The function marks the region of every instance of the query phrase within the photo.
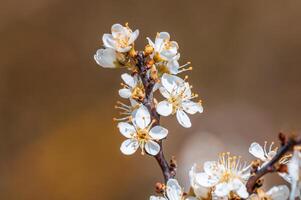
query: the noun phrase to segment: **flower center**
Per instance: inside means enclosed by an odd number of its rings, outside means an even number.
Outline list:
[[[182,99],[180,95],[178,96],[174,96],[169,99],[169,102],[172,104],[173,114],[181,107]]]
[[[149,140],[150,138],[147,130],[145,129],[141,129],[137,131],[137,140],[140,141],[144,141],[145,142]]]
[[[232,175],[230,171],[226,171],[222,176],[220,180],[220,182],[230,182],[230,181],[232,177]]]
[[[137,132],[136,139],[138,140],[139,144],[139,145],[142,150],[141,154],[143,155],[145,154],[144,149],[145,145],[147,142],[147,141],[151,140],[151,138],[148,133],[148,130],[146,129],[138,129]]]
[[[127,47],[129,44],[128,45],[129,38],[120,36],[116,39],[117,41],[117,43],[118,47],[123,48]]]
[[[218,164],[222,166],[222,176],[220,180],[222,180],[219,182],[228,182],[236,178],[240,179],[242,178],[240,174],[249,168],[244,166],[246,165],[244,164],[243,166],[240,161],[240,157],[234,156],[230,156],[230,153],[228,152],[226,153],[224,153],[220,154]]]

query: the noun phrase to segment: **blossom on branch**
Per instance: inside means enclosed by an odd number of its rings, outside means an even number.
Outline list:
[[[193,114],[198,113],[196,112],[203,113],[203,108],[200,101],[198,103],[191,101],[191,100],[199,96],[192,93],[189,84],[182,79],[174,75],[164,74],[161,79],[162,87],[159,88],[161,95],[167,99],[159,102],[156,108],[158,113],[163,116],[167,116],[175,114],[179,123],[184,127],[187,128],[191,127],[191,121],[186,113]]]
[[[176,179],[169,179],[167,182],[163,196],[152,196],[151,195],[150,200],[197,200],[196,198],[192,197],[184,197],[183,189],[181,187]]]
[[[112,24],[111,30],[112,34],[104,34],[102,39],[105,47],[108,48],[110,48],[115,50],[118,52],[124,53],[130,51],[133,46],[134,41],[136,40],[139,34],[139,30],[135,30],[134,32],[129,28],[127,24],[125,25],[127,26],[123,26],[119,24],[114,24],[113,26]]]
[[[218,161],[208,161],[204,163],[204,172],[196,172],[196,166],[193,167],[190,172],[190,178],[195,193],[201,198],[206,198],[209,196],[215,196],[218,198],[247,198],[249,195],[246,188],[245,184],[247,180],[250,176],[250,165],[241,164],[239,157],[234,156],[230,156],[230,153],[222,153],[220,156]]]
[[[99,65],[105,68],[117,68],[121,66],[117,60],[116,54],[115,50],[108,48],[106,49],[101,49],[97,50],[96,55],[95,53],[94,58],[98,65]]]
[[[165,138],[168,134],[168,130],[158,125],[153,127],[152,126],[155,121],[151,121],[150,115],[146,107],[142,105],[139,109],[136,110],[133,114],[132,124],[125,122],[119,122],[118,127],[121,134],[127,138],[122,144],[120,148],[121,152],[126,155],[130,155],[136,152],[139,147],[141,148],[142,154],[147,153],[151,155],[157,155],[160,150],[160,145],[156,142]]]
[[[253,194],[247,199],[250,200],[287,200],[289,196],[289,188],[285,185],[281,185],[279,186],[275,186],[271,188],[271,189],[266,192],[265,193],[262,189],[258,189],[257,191],[257,194]]]

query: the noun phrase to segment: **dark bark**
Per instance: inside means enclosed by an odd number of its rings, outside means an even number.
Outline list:
[[[292,150],[294,146],[299,145],[301,144],[301,139],[297,139],[294,137],[288,139],[288,141],[281,133],[280,137],[282,145],[280,149],[279,149],[277,153],[270,162],[263,167],[261,168],[252,175],[247,182],[246,186],[247,188],[247,190],[250,194],[253,193],[258,181],[265,175],[269,173],[277,172],[278,170],[278,166],[276,165],[281,158],[287,153]]]
[[[152,120],[156,120],[153,126],[161,124],[160,123],[160,115],[156,112],[155,105],[153,97],[153,89],[156,82],[155,80],[152,80],[152,78],[148,76],[148,70],[149,70],[146,64],[146,58],[143,53],[144,52],[139,52],[136,57],[137,61],[138,74],[141,79],[142,82],[145,90],[145,97],[142,103],[147,107],[150,113],[151,117]],[[157,142],[160,146],[160,150],[159,153],[155,156],[154,156],[158,163],[162,171],[164,178],[165,183],[171,178],[175,176],[175,170],[172,169],[169,164],[164,155],[163,148],[162,140]]]

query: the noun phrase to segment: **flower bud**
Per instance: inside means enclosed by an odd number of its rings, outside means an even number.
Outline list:
[[[129,56],[132,57],[136,57],[137,55],[137,53],[135,49],[133,47],[129,52]]]
[[[154,50],[154,49],[151,45],[147,44],[149,45],[146,45],[144,51],[146,56],[152,54]]]

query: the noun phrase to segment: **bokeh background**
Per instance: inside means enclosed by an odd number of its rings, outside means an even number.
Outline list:
[[[154,183],[162,180],[161,172],[153,158],[137,154],[130,157],[123,156],[119,151],[119,147],[124,138],[120,135],[112,118],[118,114],[113,108],[118,97],[121,70],[102,69],[93,61],[93,54],[102,44],[101,38],[103,33],[109,32],[112,24],[118,22],[123,23],[128,22],[133,29],[139,28],[141,33],[136,46],[142,48],[146,41],[146,36],[154,37],[158,31],[168,31],[180,45],[181,63],[192,61],[195,70],[190,75],[190,81],[203,100],[205,109],[204,114],[192,116],[193,128],[185,129],[178,125],[175,118],[163,119],[164,126],[170,130],[169,138],[165,143],[166,156],[175,155],[179,163],[178,178],[186,189],[188,184],[188,171],[192,164],[215,159],[220,151],[230,151],[243,156],[248,160],[253,159],[248,153],[248,147],[251,142],[277,141],[278,132],[300,131],[301,125],[301,55],[301,1],[170,1],[156,0],[150,1],[118,0],[30,0],[26,1],[14,0],[1,1],[0,31],[0,199],[7,200],[91,200],[147,199],[154,191]],[[282,181],[277,178],[271,180],[277,182]]]

